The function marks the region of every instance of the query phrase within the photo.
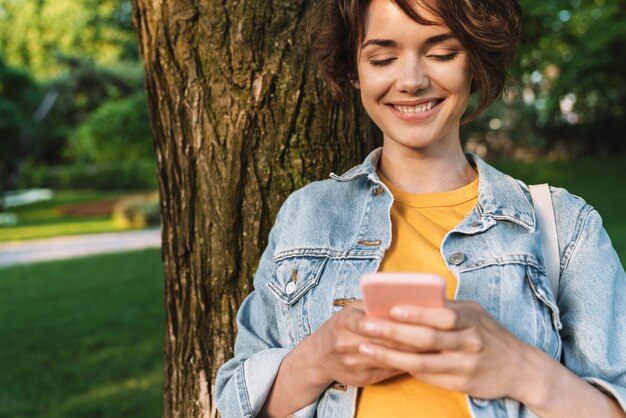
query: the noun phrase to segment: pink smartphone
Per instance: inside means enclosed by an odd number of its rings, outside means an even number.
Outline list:
[[[397,273],[387,272],[385,273],[370,273],[363,276],[360,283],[365,307],[366,314],[377,317],[390,318],[390,310],[396,305],[414,305],[428,307],[445,307],[446,295],[446,283],[444,279],[436,274],[426,273]]]

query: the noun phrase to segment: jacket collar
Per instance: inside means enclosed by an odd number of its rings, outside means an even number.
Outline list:
[[[371,178],[372,173],[378,181],[376,170],[382,151],[382,147],[378,147],[369,154],[362,163],[350,169],[340,176],[331,171],[330,177],[338,181],[344,182],[353,180],[358,177],[366,175]]]
[[[535,214],[527,193],[523,190],[520,182],[492,167],[475,154],[468,152],[467,157],[470,163],[477,169],[479,176],[479,191],[477,207],[481,218],[491,218],[499,220],[507,220],[518,224],[533,232],[535,228]],[[351,181],[360,176],[366,176],[373,181],[380,182],[376,170],[382,151],[382,146],[371,152],[360,165],[354,167],[339,176],[334,173],[329,174],[331,178],[343,182]]]

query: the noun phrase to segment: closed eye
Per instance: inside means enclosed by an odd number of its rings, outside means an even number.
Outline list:
[[[436,60],[441,61],[448,61],[454,59],[460,53],[456,52],[454,52],[449,54],[443,55],[430,55],[430,57]]]
[[[384,66],[389,64],[395,60],[397,59],[395,58],[386,58],[388,59],[378,60],[369,60],[369,63],[373,66]]]

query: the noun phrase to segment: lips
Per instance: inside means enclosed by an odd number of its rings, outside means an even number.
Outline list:
[[[441,107],[440,104],[445,100],[440,98],[433,99],[426,99],[410,101],[404,101],[388,102],[386,104],[393,114],[399,119],[405,122],[412,123],[417,123],[424,122],[431,119],[436,114]]]
[[[443,101],[442,99],[432,99],[432,100],[415,104],[400,104],[390,103],[390,105],[396,110],[404,114],[421,113],[429,111]]]

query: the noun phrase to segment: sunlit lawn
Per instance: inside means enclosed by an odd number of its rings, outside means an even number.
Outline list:
[[[0,417],[12,418],[131,417],[160,417],[162,412],[163,280],[159,249],[99,256],[9,268],[0,270]]]
[[[10,209],[8,211],[16,214],[19,219],[18,225],[10,227],[0,227],[0,242],[7,241],[14,241],[59,236],[118,231],[122,229],[115,224],[111,216],[75,216],[61,214],[58,208],[67,205],[95,202],[122,197],[130,193],[126,191],[98,191],[86,190],[76,191],[69,190],[65,191],[55,191],[53,200],[39,202],[24,206]]]

